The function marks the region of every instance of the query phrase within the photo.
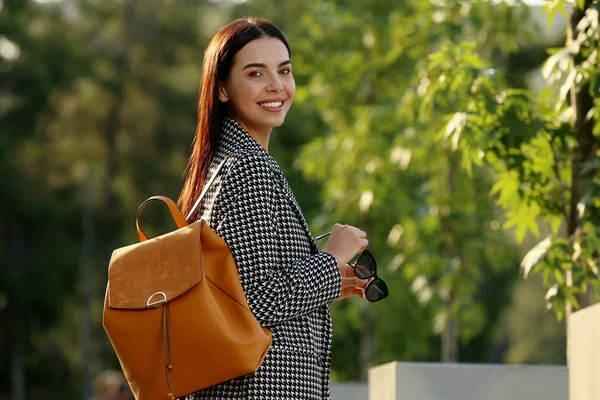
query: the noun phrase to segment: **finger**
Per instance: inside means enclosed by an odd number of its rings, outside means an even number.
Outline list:
[[[361,297],[359,298],[363,299],[365,295],[365,290],[361,288],[354,288],[353,291],[353,295],[356,296]]]
[[[337,300],[341,300],[349,297],[353,295],[353,288],[346,288],[342,290],[340,295]]]
[[[356,277],[355,271],[353,267],[349,264],[345,264],[344,266],[340,268],[342,277]]]
[[[343,265],[339,267],[340,274],[342,278],[349,277],[353,276],[351,274],[350,267],[349,269],[348,265]]]
[[[367,247],[369,243],[370,242],[366,239],[361,239],[361,248],[359,252],[360,252],[364,251]]]
[[[369,283],[369,279],[362,279],[355,277],[343,277],[342,280],[342,288],[355,287],[365,287]]]
[[[355,233],[358,238],[363,239],[367,237],[367,233],[365,231],[361,230],[358,228],[353,228],[355,229]]]
[[[366,238],[367,234],[366,232],[354,226],[352,226],[348,225],[349,229],[350,227],[354,233],[360,238]]]

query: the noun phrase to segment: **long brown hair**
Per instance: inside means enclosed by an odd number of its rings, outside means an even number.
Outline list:
[[[227,104],[219,101],[219,81],[225,82],[228,77],[235,55],[247,44],[253,40],[264,37],[273,37],[282,41],[291,55],[289,45],[281,32],[274,24],[267,20],[258,18],[241,18],[233,21],[217,32],[208,45],[205,52],[202,67],[202,77],[199,96],[198,115],[198,121],[191,154],[186,168],[184,172],[185,181],[178,203],[185,217],[189,213],[202,190],[212,161],[218,146],[223,121],[227,114]],[[191,222],[199,217],[199,209],[190,218]]]

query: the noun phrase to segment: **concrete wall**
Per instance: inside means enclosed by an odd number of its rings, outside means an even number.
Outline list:
[[[369,369],[369,400],[534,400],[568,400],[569,393],[568,372],[566,366],[531,366],[509,365],[469,364],[409,363],[394,362]],[[599,400],[600,396],[593,399]]]
[[[338,383],[331,383],[330,386],[331,396],[331,400],[368,400],[368,384],[359,382],[342,382]]]
[[[571,315],[569,326],[569,354],[570,396],[570,400],[600,400],[600,303],[576,312]]]

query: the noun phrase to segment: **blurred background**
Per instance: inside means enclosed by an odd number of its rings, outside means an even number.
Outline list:
[[[334,320],[333,381],[366,381],[368,368],[392,360],[479,363],[566,364],[565,309],[597,302],[598,252],[598,125],[592,115],[598,107],[597,1],[537,1],[379,0],[0,0],[0,399],[88,399],[111,386],[116,394],[120,385],[119,365],[101,324],[108,263],[113,249],[136,242],[135,213],[140,202],[155,194],[178,197],[196,123],[198,90],[204,46],[215,31],[234,18],[249,15],[269,18],[281,28],[291,45],[297,96],[284,125],[273,133],[270,150],[285,172],[315,235],[329,231],[334,222],[353,224],[367,231],[380,273],[390,288],[390,297],[376,304],[353,299],[331,305]],[[156,234],[175,228],[159,205],[147,211],[143,221]],[[581,35],[570,35],[569,19],[580,25]]]

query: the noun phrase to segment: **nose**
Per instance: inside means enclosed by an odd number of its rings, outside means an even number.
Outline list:
[[[271,92],[278,92],[283,91],[283,85],[280,79],[278,74],[271,78],[266,87],[266,91]]]

